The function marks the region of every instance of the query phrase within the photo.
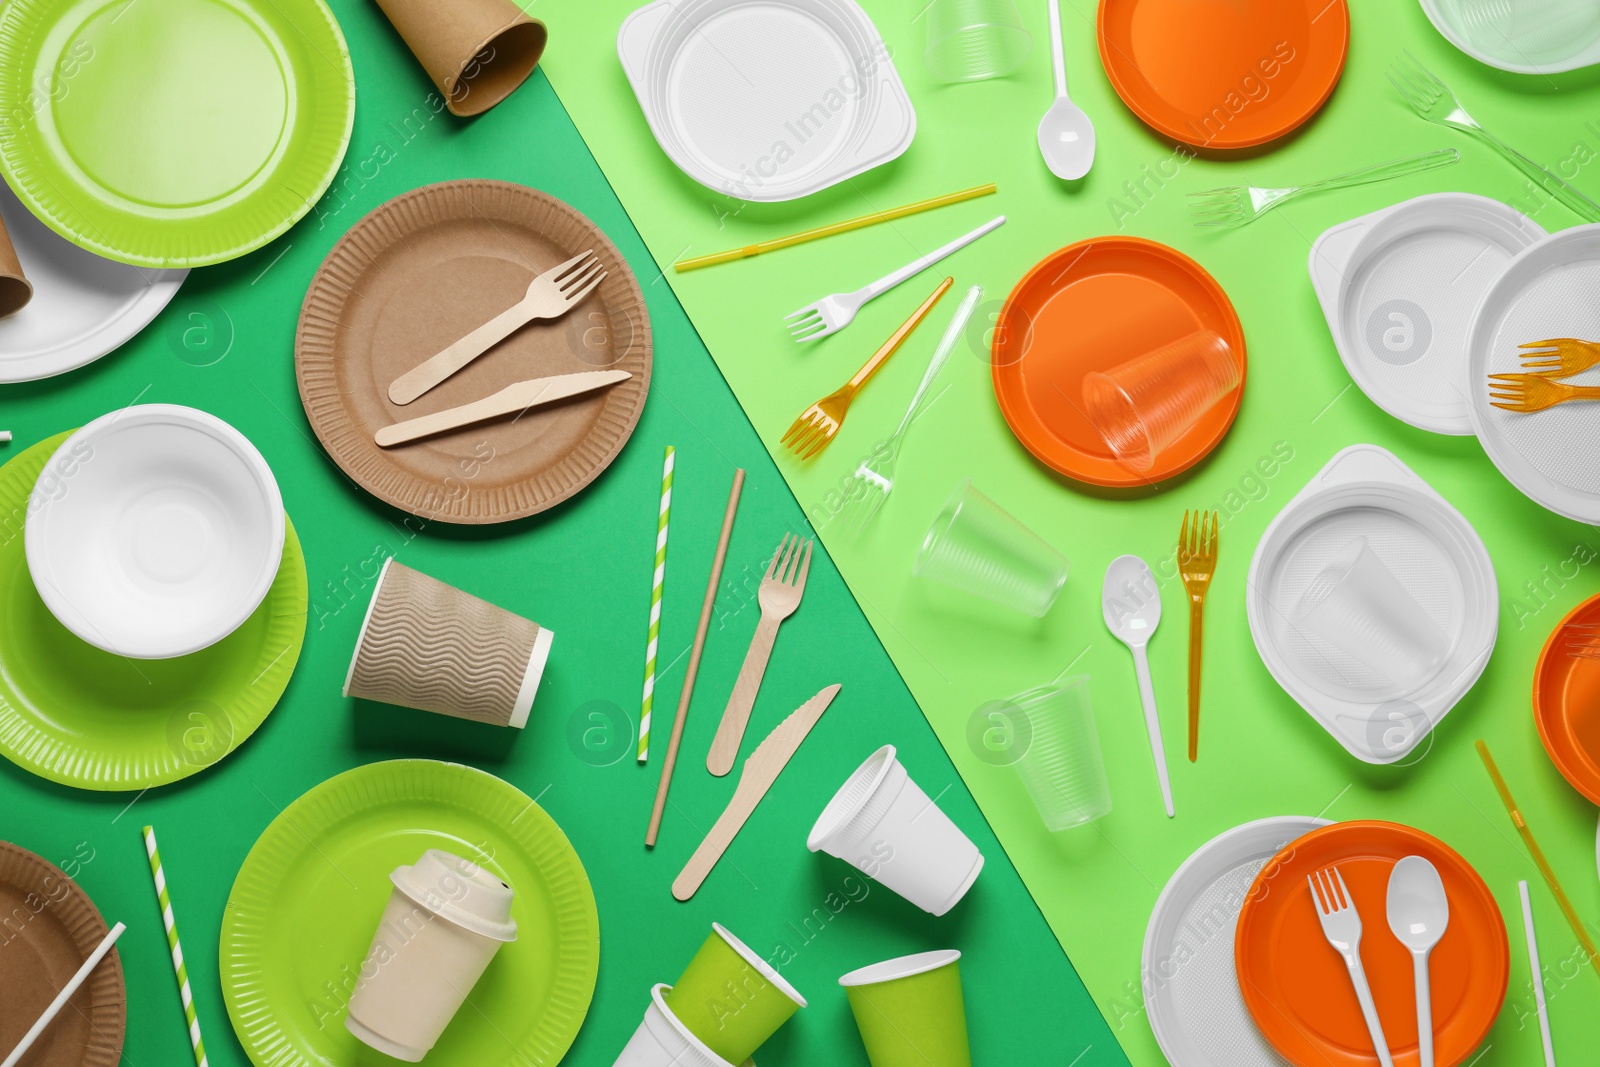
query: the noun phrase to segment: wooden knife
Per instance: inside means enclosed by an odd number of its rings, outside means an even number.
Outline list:
[[[507,415],[517,414],[542,405],[609,386],[633,377],[629,372],[609,370],[573,373],[527,380],[513,384],[481,400],[381,428],[373,436],[379,447],[390,447]]]
[[[841,688],[838,683],[823,689],[780,723],[745,760],[733,798],[672,885],[673,896],[680,901],[687,901],[693,896],[795,752]]]

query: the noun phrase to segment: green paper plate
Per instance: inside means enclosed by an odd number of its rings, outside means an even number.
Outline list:
[[[27,207],[62,236],[100,255],[134,265],[169,268],[199,266],[233,259],[263,246],[305,214],[327,188],[345,155],[354,116],[354,78],[344,38],[330,10],[319,0],[12,0],[0,8],[0,171]]]
[[[249,852],[231,890],[221,929],[219,954],[222,991],[237,1037],[256,1067],[325,1067],[329,1065],[392,1065],[395,1061],[359,1043],[344,1025],[348,1002],[390,891],[389,872],[435,847],[474,860],[513,887],[518,939],[503,946],[427,1058],[429,1063],[478,1067],[541,1067],[561,1061],[586,1016],[596,982],[599,954],[598,916],[592,889],[579,857],[552,818],[524,793],[493,775],[462,765],[417,759],[381,762],[352,769],[313,787],[276,817]]]
[[[0,468],[0,754],[27,770],[61,784],[95,790],[130,790],[162,785],[192,775],[229,755],[266,719],[287,686],[303,645],[308,599],[305,560],[292,524],[288,524],[281,569],[260,608],[230,636],[199,653],[168,660],[129,660],[88,645],[67,630],[45,606],[33,586],[24,553],[24,524],[31,490],[49,458],[70,435],[68,431],[29,447]]]

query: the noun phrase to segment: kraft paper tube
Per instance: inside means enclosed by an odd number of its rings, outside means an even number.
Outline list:
[[[547,43],[546,24],[525,14],[512,0],[378,0],[378,4],[441,92],[451,113],[468,117],[488,110],[515,90],[532,73]]]
[[[3,221],[0,219],[0,318],[11,315],[22,309],[31,299],[34,288],[25,277]]]

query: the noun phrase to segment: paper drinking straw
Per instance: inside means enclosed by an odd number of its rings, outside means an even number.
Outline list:
[[[208,1067],[206,1056],[174,916],[158,850],[153,827],[144,825],[142,831],[175,972],[179,986],[183,1009],[197,1067]]]
[[[1517,806],[1484,741],[1480,738],[1476,743],[1476,747],[1516,828],[1523,839],[1541,873],[1555,896],[1560,907],[1597,973],[1600,974],[1600,955],[1566,894]]]
[[[125,929],[125,925],[119,921],[110,930],[69,981],[64,985],[50,1004],[24,1035],[20,1042],[1,1063],[0,1067],[14,1067],[52,1020],[114,945]]]
[[[1555,1060],[1542,973],[1537,944],[1527,881],[1523,880],[1518,883],[1526,938],[1546,1067],[1555,1067]]]
[[[700,660],[746,473],[744,469],[736,469],[713,562],[699,621],[683,683],[646,837],[646,847],[655,845],[678,752]]]
[[[668,536],[668,530],[675,451],[669,444],[665,449],[648,632],[646,659],[637,754],[637,761],[647,762],[659,639],[661,606]]]

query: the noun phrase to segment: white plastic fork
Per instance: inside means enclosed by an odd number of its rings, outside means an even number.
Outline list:
[[[1362,924],[1352,898],[1337,867],[1331,866],[1308,875],[1312,901],[1316,908],[1325,938],[1344,960],[1381,1067],[1394,1067],[1360,956]]]
[[[1002,215],[892,273],[853,292],[836,293],[801,308],[785,317],[786,326],[796,341],[803,343],[820,339],[842,329],[850,323],[865,304],[1004,224],[1007,218]]]

